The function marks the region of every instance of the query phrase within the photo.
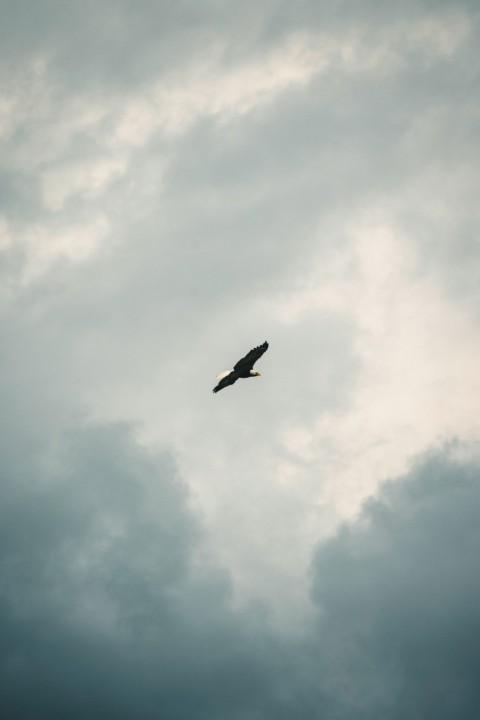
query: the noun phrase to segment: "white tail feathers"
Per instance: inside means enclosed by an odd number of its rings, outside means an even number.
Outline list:
[[[216,380],[220,381],[221,380],[229,375],[232,371],[233,370],[227,370],[222,372],[221,372],[216,375]]]

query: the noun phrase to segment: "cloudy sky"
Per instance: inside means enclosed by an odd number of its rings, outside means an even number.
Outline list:
[[[480,712],[480,522],[480,227],[480,10],[474,0],[319,0],[240,2],[225,0],[0,0],[0,320],[1,330],[0,641],[1,715],[21,720],[154,720],[470,720]],[[257,366],[263,375],[212,395],[216,375],[266,339],[271,346]]]

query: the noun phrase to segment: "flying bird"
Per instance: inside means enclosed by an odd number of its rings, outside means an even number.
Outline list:
[[[265,353],[269,346],[267,340],[263,344],[254,348],[244,357],[236,363],[233,369],[220,373],[215,377],[219,381],[213,391],[215,393],[230,385],[232,385],[240,378],[246,378],[260,376],[261,373],[253,370],[254,363]]]

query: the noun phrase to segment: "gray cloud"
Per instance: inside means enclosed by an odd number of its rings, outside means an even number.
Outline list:
[[[354,718],[475,717],[480,707],[477,678],[480,664],[478,641],[480,627],[480,581],[475,568],[480,544],[477,514],[480,492],[478,461],[465,462],[455,458],[455,452],[463,449],[454,444],[450,451],[433,453],[417,464],[409,475],[385,486],[378,498],[368,502],[358,522],[343,529],[334,540],[318,551],[314,562],[313,596],[321,611],[319,653],[325,685],[330,683],[338,708],[332,717]]]
[[[248,618],[234,615],[229,609],[229,581],[224,572],[193,563],[193,550],[200,530],[185,506],[186,493],[167,454],[155,457],[136,445],[127,426],[75,427],[54,439],[37,458],[30,448],[22,448],[23,464],[4,448],[2,467],[1,543],[2,713],[19,717],[105,717],[157,717],[222,717],[233,706],[232,717],[243,717],[269,697],[271,666],[275,664],[275,642],[262,631],[255,634],[255,613]]]
[[[75,425],[59,434],[49,433],[50,443],[2,448],[1,557],[2,713],[19,717],[116,717],[217,718],[311,718],[321,714],[333,718],[474,717],[480,703],[477,684],[480,587],[476,570],[480,539],[476,519],[479,496],[478,463],[460,456],[466,450],[459,444],[420,460],[408,475],[386,485],[378,498],[367,503],[360,517],[317,551],[313,565],[313,596],[319,619],[303,638],[291,639],[274,634],[261,607],[233,612],[229,576],[209,561],[198,562],[196,554],[202,530],[186,506],[187,494],[168,453],[152,454],[137,444],[128,426]]]
[[[115,253],[115,268],[128,272],[132,290],[129,305],[144,296],[150,304],[161,302],[173,292],[201,303],[218,303],[231,293],[233,302],[243,302],[247,285],[250,293],[294,284],[320,249],[345,242],[337,219],[352,217],[368,204],[405,196],[397,215],[405,226],[414,214],[417,234],[424,220],[421,244],[430,249],[430,263],[437,252],[442,267],[450,263],[452,253],[460,258],[443,230],[441,248],[428,238],[438,236],[436,219],[421,205],[432,175],[424,177],[420,198],[408,198],[408,189],[427,164],[441,177],[452,170],[447,149],[458,102],[468,102],[455,87],[472,92],[478,60],[473,37],[455,52],[455,62],[447,55],[431,59],[428,49],[411,43],[404,27],[404,48],[393,31],[409,14],[395,4],[361,3],[359,8],[303,2],[293,16],[281,3],[271,2],[252,16],[245,7],[231,16],[220,3],[208,3],[200,14],[193,3],[179,3],[173,10],[160,3],[143,2],[141,11],[128,3],[106,3],[81,13],[53,2],[25,13],[10,11],[5,24],[10,38],[25,37],[23,58],[38,44],[57,53],[46,71],[53,90],[52,106],[47,116],[24,118],[21,131],[11,141],[25,153],[40,146],[46,154],[31,174],[15,170],[5,208],[6,217],[44,219],[58,227],[85,223],[87,215],[108,214],[109,230],[106,243],[135,236],[135,252]],[[64,164],[105,159],[105,144],[133,87],[140,97],[149,98],[150,87],[142,97],[139,83],[159,82],[170,67],[179,72],[180,60],[190,67],[208,44],[204,34],[234,45],[243,34],[242,59],[251,59],[283,41],[283,33],[312,29],[346,35],[360,23],[365,46],[390,42],[401,57],[400,67],[386,79],[381,65],[370,72],[348,72],[337,57],[326,76],[314,77],[306,87],[288,89],[275,101],[221,125],[216,117],[200,117],[177,139],[165,138],[160,127],[129,157],[126,176],[118,178],[95,199],[80,191],[60,212],[40,207],[39,183],[48,169],[58,170]],[[75,109],[73,101],[84,93],[79,78],[57,79],[56,72],[67,72],[72,62],[87,76],[90,65],[101,91],[91,97],[108,108],[106,117],[91,128],[81,127],[59,147],[57,119],[73,121]],[[467,214],[463,231],[455,216],[441,223],[457,246],[459,233],[470,248],[474,222]],[[431,4],[414,2],[409,7],[414,17],[448,21],[453,5],[446,3],[432,16]],[[460,164],[462,143],[455,143],[455,162]],[[127,81],[124,90],[113,90],[119,77]],[[217,66],[227,69],[231,66],[222,56]],[[462,263],[455,282],[469,269]],[[426,134],[416,137],[418,121]],[[473,177],[467,193],[473,192],[477,181]],[[164,188],[159,178],[166,164]],[[459,12],[470,4],[455,4]],[[116,99],[109,107],[110,89]],[[474,27],[476,15],[468,17]]]
[[[454,431],[476,438],[473,415],[475,337],[464,307],[478,309],[476,257],[478,14],[475,2],[246,3],[148,2],[0,2],[3,155],[0,164],[1,318],[0,512],[2,713],[21,718],[103,717],[234,720],[474,717],[477,705],[478,574],[475,567],[480,542],[473,514],[478,502],[477,463],[455,459],[463,445],[432,454],[386,488],[330,541],[316,547],[312,568],[313,622],[305,609],[305,569],[315,544],[385,476],[395,476],[409,454]],[[265,338],[272,346],[261,362],[265,376],[212,399],[213,375]],[[266,599],[290,620],[279,623]],[[323,49],[327,64],[308,65]]]

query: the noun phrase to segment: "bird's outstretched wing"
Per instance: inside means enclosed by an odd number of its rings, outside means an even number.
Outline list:
[[[238,379],[238,374],[233,371],[219,380],[221,381],[214,387],[213,392],[216,393],[226,387],[235,383]]]
[[[265,353],[269,346],[267,340],[263,344],[258,346],[251,350],[245,357],[238,361],[234,367],[234,370],[238,372],[243,371],[250,371],[253,367],[256,361]]]

